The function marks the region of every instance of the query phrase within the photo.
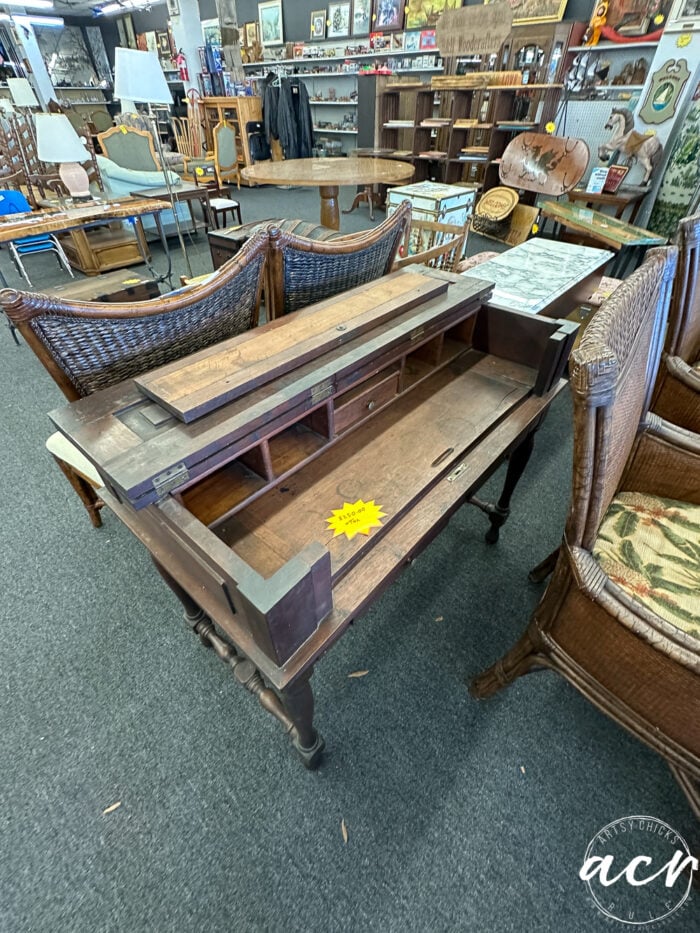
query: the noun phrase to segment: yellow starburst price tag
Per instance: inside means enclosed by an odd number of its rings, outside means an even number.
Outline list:
[[[358,534],[369,535],[371,529],[381,527],[381,518],[386,517],[386,513],[381,511],[381,506],[376,505],[373,499],[367,502],[360,499],[353,503],[344,502],[343,507],[332,511],[331,517],[326,520],[329,525],[329,529],[334,531],[334,537],[345,534],[349,541]]]

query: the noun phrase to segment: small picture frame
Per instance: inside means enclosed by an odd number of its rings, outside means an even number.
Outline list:
[[[167,32],[156,31],[155,35],[156,39],[159,57],[169,59],[171,56],[170,39]]]
[[[420,50],[433,50],[437,48],[436,37],[436,29],[430,29],[428,30],[424,30],[420,32],[420,37],[419,46]]]
[[[281,0],[268,0],[258,4],[258,18],[260,29],[260,36],[263,47],[267,47],[284,44],[283,31],[282,6]]]
[[[310,29],[310,40],[321,40],[325,39],[326,31],[326,9],[323,9],[311,12]]]
[[[392,33],[391,38],[391,51],[402,51],[404,48],[404,33]]]
[[[179,0],[167,0],[167,6],[168,12],[171,17],[180,15],[180,9]]]
[[[353,0],[352,5],[352,35],[357,37],[366,36],[370,34],[372,23],[372,0]]]
[[[675,0],[668,17],[665,27],[665,32],[692,32],[700,30],[700,0]]]
[[[251,47],[258,42],[258,25],[256,21],[246,22],[244,29],[245,39],[245,43],[247,47]]]
[[[373,25],[374,29],[386,32],[401,30],[403,27],[405,7],[405,0],[374,0],[374,20]]]
[[[328,15],[327,38],[345,37],[350,35],[350,24],[351,4],[350,0],[345,0],[345,2],[339,2],[329,3],[328,8]]]
[[[408,52],[417,52],[420,48],[420,40],[421,32],[406,32],[404,35],[404,50]]]

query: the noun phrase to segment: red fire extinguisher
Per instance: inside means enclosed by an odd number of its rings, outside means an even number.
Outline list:
[[[182,49],[180,49],[176,58],[176,64],[180,79],[184,81],[189,81],[189,77],[186,57]]]

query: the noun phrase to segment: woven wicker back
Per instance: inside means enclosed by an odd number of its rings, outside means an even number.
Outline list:
[[[163,297],[135,304],[76,302],[10,289],[0,290],[0,304],[69,399],[74,400],[180,358],[256,326],[268,236],[259,234],[250,239],[235,257],[221,267],[207,283],[179,290]]]
[[[666,344],[666,352],[672,356],[677,356],[691,364],[700,358],[700,213],[681,220],[675,241],[679,248],[678,272],[674,283]]]
[[[603,516],[616,492],[641,422],[647,411],[659,360],[677,254],[676,247],[650,250],[643,265],[622,284],[595,314],[570,362],[571,385],[574,397],[574,471],[572,501],[566,535],[570,545],[591,548]]]
[[[324,242],[308,239],[272,228],[270,232],[270,317],[278,317],[374,280],[390,272],[399,248],[410,223],[411,207],[409,202],[405,202],[376,229]]]

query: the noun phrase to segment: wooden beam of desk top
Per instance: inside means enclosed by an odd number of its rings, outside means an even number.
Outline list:
[[[312,312],[303,310],[289,315],[266,327],[264,332],[253,330],[177,362],[161,367],[134,380],[141,390],[185,423],[189,423],[297,366],[353,339],[386,320],[442,294],[447,290],[448,282],[413,272],[397,272],[376,281],[360,292],[356,289],[348,298],[341,295],[315,306]]]

